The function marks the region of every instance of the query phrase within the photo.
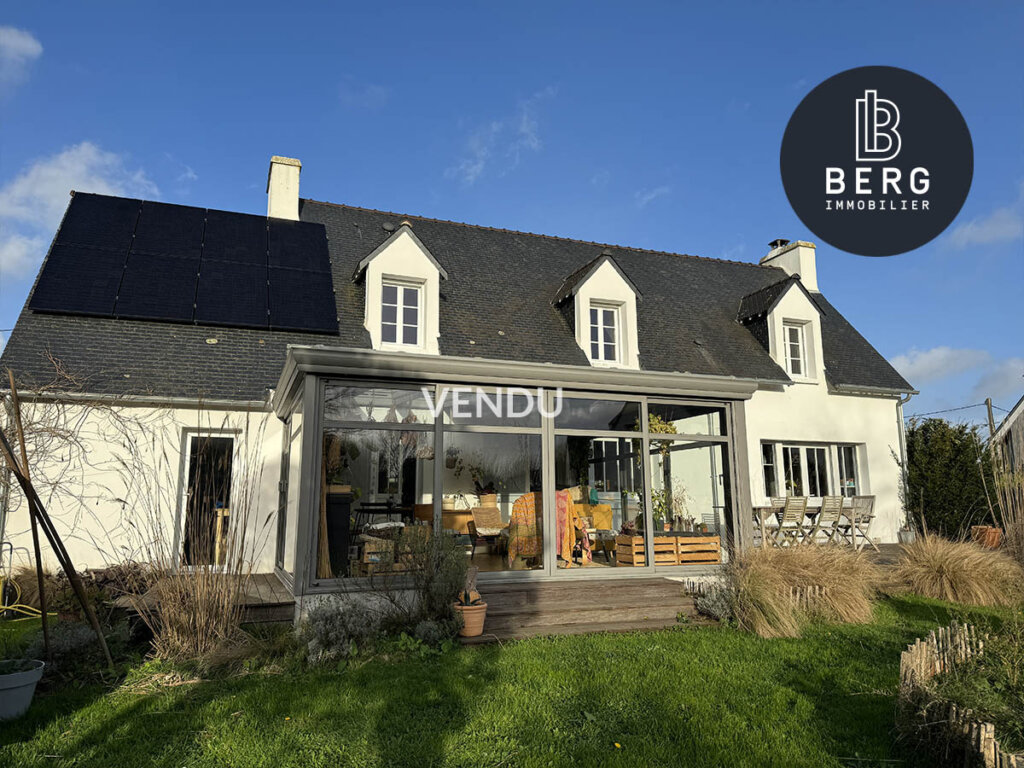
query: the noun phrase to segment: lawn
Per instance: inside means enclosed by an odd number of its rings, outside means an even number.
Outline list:
[[[727,628],[688,627],[634,634],[563,637],[461,649],[425,658],[412,654],[327,671],[237,676],[155,689],[127,683],[111,690],[95,685],[40,696],[24,719],[0,725],[0,765],[35,766],[302,766],[416,767],[437,766],[802,766],[879,765],[894,758],[893,717],[899,653],[907,643],[964,611],[933,600],[904,598],[881,601],[870,626],[813,626],[797,640],[765,640]]]

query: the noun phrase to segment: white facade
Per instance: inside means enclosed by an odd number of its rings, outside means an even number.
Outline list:
[[[765,479],[763,446],[767,443],[775,446],[773,453],[778,495],[785,495],[785,465],[782,447],[825,448],[828,491],[830,495],[841,495],[840,470],[839,446],[852,446],[855,459],[856,495],[875,495],[875,520],[869,534],[885,543],[895,542],[903,517],[899,493],[899,466],[896,459],[902,455],[902,420],[899,397],[895,395],[848,394],[831,391],[826,381],[820,323],[820,313],[807,294],[794,283],[778,301],[767,317],[770,355],[787,371],[786,326],[799,325],[803,330],[805,370],[802,375],[789,374],[794,383],[774,389],[759,389],[746,404],[747,445],[751,501],[756,505],[766,505],[771,494]],[[811,503],[820,502],[821,493],[811,495]],[[805,461],[801,461],[801,472],[806,475]]]
[[[28,428],[33,482],[76,568],[100,568],[120,561],[161,559],[175,564],[181,561],[189,453],[192,436],[226,437],[232,440],[232,473],[229,512],[234,537],[244,531],[243,554],[255,573],[273,571],[283,424],[267,410],[230,411],[201,408],[138,406],[114,407],[27,401],[21,405]],[[3,535],[13,546],[15,565],[31,561],[32,541],[26,505],[17,491],[12,496]],[[49,424],[61,432],[60,438],[36,437],[31,424]],[[55,572],[59,567],[45,538],[41,549],[46,566]]]

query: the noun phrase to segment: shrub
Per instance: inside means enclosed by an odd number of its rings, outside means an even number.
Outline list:
[[[970,605],[993,606],[1012,606],[1024,600],[1024,569],[1004,552],[985,549],[969,541],[953,541],[931,534],[925,534],[911,544],[902,546],[902,555],[893,576],[898,589],[905,589],[917,595]]]
[[[735,598],[732,584],[729,580],[723,579],[707,585],[703,593],[697,595],[695,599],[695,607],[700,614],[721,622],[727,622],[733,620],[733,605]]]
[[[792,637],[798,635],[801,623],[806,617],[845,623],[863,623],[872,619],[872,599],[882,582],[881,570],[864,553],[840,547],[817,546],[813,547],[765,548],[751,551],[737,558],[729,569],[733,612],[740,627],[764,637]],[[812,600],[795,600],[795,592],[800,589],[805,595],[809,588],[819,588]]]
[[[199,660],[206,656],[224,654],[226,646],[246,643],[246,635],[241,629],[243,582],[248,576],[217,572],[212,566],[167,574],[160,578],[145,596],[132,596],[133,605],[153,634],[153,649],[158,657],[176,661]]]
[[[380,633],[379,616],[364,603],[357,600],[347,600],[341,596],[329,596],[320,601],[308,612],[301,631],[301,638],[306,647],[308,660],[316,665],[337,661],[353,655],[361,648],[372,642]]]

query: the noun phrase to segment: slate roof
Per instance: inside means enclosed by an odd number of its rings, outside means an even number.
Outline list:
[[[740,302],[739,311],[737,317],[741,322],[766,314],[772,310],[777,303],[793,284],[801,285],[798,276],[785,276],[784,279],[756,291],[743,297]]]
[[[261,401],[278,380],[289,344],[325,344],[370,349],[370,338],[363,325],[364,282],[353,279],[358,263],[387,239],[401,222],[408,219],[415,233],[449,274],[441,284],[440,350],[443,355],[589,366],[564,313],[551,303],[558,285],[607,251],[644,298],[637,305],[640,364],[643,369],[752,378],[783,383],[789,380],[750,331],[736,320],[741,299],[786,280],[785,272],[775,267],[628,248],[305,200],[301,201],[301,220],[322,223],[327,231],[339,321],[338,335],[284,332],[39,314],[24,308],[0,360],[0,368],[10,366],[28,388],[45,385],[53,380],[52,356],[81,381],[80,388],[91,393]],[[813,294],[822,312],[824,356],[830,383],[908,391],[912,388],[822,296]]]

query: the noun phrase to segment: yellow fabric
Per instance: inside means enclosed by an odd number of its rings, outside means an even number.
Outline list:
[[[594,530],[611,530],[613,527],[612,523],[613,515],[611,505],[607,504],[585,505],[576,504],[578,514],[582,517],[591,518]]]
[[[511,566],[517,556],[526,558],[539,556],[542,552],[541,521],[541,512],[536,493],[526,493],[514,502],[510,518],[509,528],[508,561]]]

